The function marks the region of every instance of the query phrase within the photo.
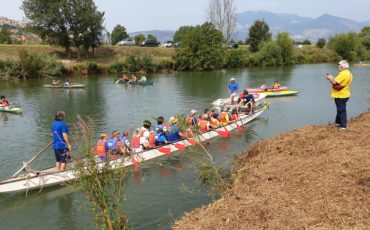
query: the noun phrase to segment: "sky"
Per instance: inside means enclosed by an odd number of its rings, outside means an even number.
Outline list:
[[[131,32],[151,30],[176,30],[178,27],[186,25],[196,25],[204,23],[207,19],[207,11],[209,0],[107,0],[94,0],[99,10],[105,12],[105,25],[107,30],[111,31],[115,25],[120,24],[126,27],[127,31]],[[353,0],[349,1],[339,0],[309,0],[305,1],[295,0],[234,0],[237,13],[244,12],[250,10],[261,10],[270,11],[276,13],[287,13],[296,14],[302,16],[315,18],[327,13],[331,15],[352,19],[358,21],[366,21],[370,20],[370,0]],[[20,8],[22,0],[0,0],[0,16],[4,16],[13,19],[25,19],[23,12]]]

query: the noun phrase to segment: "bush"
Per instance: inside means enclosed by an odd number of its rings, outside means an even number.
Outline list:
[[[66,71],[66,70],[61,62],[59,62],[55,56],[46,56],[44,59],[44,66],[41,72],[42,72],[42,75],[52,76],[59,77],[63,75]]]
[[[263,42],[261,45],[260,50],[258,54],[258,58],[259,64],[266,66],[270,66],[281,65],[283,64],[283,59],[281,55],[281,48],[277,44],[275,41],[270,41],[266,42]]]
[[[141,69],[145,71],[146,72],[150,72],[148,73],[156,71],[157,67],[158,66],[150,56],[144,56],[141,60]]]
[[[326,43],[326,40],[324,38],[320,38],[317,42],[316,45],[318,48],[322,48],[325,47]]]
[[[97,63],[93,61],[86,61],[85,63],[74,65],[76,66],[73,66],[74,71],[78,73],[87,75],[90,74],[96,74],[101,72],[99,67]]]
[[[112,63],[108,66],[108,72],[111,73],[119,74],[120,75],[126,72],[127,72],[127,67],[125,63],[120,61],[116,61]]]
[[[172,61],[167,60],[164,60],[160,61],[158,65],[158,69],[174,69],[174,62]]]
[[[281,51],[282,63],[285,64],[291,64],[293,61],[294,45],[294,41],[290,38],[288,33],[279,33],[277,37],[276,44],[280,47]]]
[[[238,67],[242,67],[246,65],[247,63],[247,56],[245,51],[241,50],[231,50],[226,54],[225,61],[225,67],[229,67],[233,68]]]
[[[126,65],[128,70],[130,71],[128,72],[137,72],[141,69],[140,58],[138,58],[138,57],[134,55],[130,55],[130,57],[129,55],[125,61],[125,65]]]
[[[359,37],[356,33],[351,32],[349,33],[337,35],[329,39],[328,47],[333,50],[344,59],[351,61],[361,60],[365,58],[366,52],[366,50],[362,43],[361,39]]]
[[[294,59],[294,63],[299,64],[317,63],[328,62],[336,62],[338,61],[342,58],[339,56],[333,51],[329,49],[323,48],[319,48],[311,46],[312,47],[304,47],[300,49],[296,49]]]

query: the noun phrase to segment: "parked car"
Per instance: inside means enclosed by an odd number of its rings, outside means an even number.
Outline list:
[[[181,43],[182,42],[176,42],[173,44],[173,48],[174,46],[175,48],[180,47]]]
[[[147,47],[156,47],[158,46],[158,42],[154,40],[151,40],[147,39],[143,41],[140,45],[140,46]]]
[[[123,46],[131,46],[135,45],[135,40],[132,38],[128,38],[123,40],[117,43],[120,45]]]
[[[172,41],[168,41],[163,43],[162,42],[161,47],[168,48],[173,47],[173,42]]]
[[[230,43],[228,46],[229,49],[236,49],[240,46],[236,43]]]

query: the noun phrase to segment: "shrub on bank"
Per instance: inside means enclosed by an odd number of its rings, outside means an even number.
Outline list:
[[[73,70],[77,73],[86,75],[91,74],[97,74],[101,72],[101,70],[98,65],[95,61],[86,61],[86,62],[73,66]]]
[[[294,58],[294,63],[297,64],[322,63],[327,62],[335,62],[341,59],[341,58],[338,54],[333,51],[329,49],[310,46],[307,46],[300,49],[296,49],[295,51]]]
[[[242,67],[247,65],[247,54],[245,51],[241,50],[231,50],[225,54],[225,67],[235,68],[238,67]]]
[[[127,67],[125,63],[121,61],[115,61],[111,63],[110,63],[107,68],[108,73],[111,73],[120,75],[126,72],[127,72]]]

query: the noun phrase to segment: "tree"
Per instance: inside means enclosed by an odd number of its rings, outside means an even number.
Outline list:
[[[249,43],[249,50],[253,52],[257,52],[259,50],[259,46],[261,42],[270,40],[271,38],[271,34],[269,31],[269,27],[267,23],[263,20],[256,20],[253,25],[249,28],[249,37],[247,42]]]
[[[230,41],[231,37],[233,34],[235,30],[236,22],[236,9],[234,6],[233,0],[210,0],[209,4],[208,15],[210,21],[218,30],[222,32],[223,36],[226,41]]]
[[[311,41],[309,39],[305,39],[302,43],[302,45],[311,45]]]
[[[365,48],[362,43],[360,38],[356,33],[350,32],[348,33],[335,35],[335,36],[330,38],[328,45],[329,48],[333,50],[344,59],[351,61],[354,61],[365,58],[366,49]]]
[[[362,40],[362,44],[364,45],[367,50],[370,50],[370,26],[366,26],[368,27],[364,27],[361,31],[359,35],[360,36]]]
[[[143,34],[139,34],[134,37],[136,45],[140,45],[142,41],[143,42],[145,39],[145,35]]]
[[[316,44],[316,45],[318,48],[322,48],[325,47],[326,43],[326,39],[322,38],[318,39],[318,40]]]
[[[281,49],[277,42],[275,41],[269,40],[271,41],[266,41],[262,43],[261,44],[260,50],[258,54],[258,57],[259,61],[262,65],[271,66],[279,65],[283,64],[283,59],[281,53]]]
[[[221,68],[223,64],[223,51],[222,47],[223,39],[222,33],[216,29],[212,23],[207,22],[202,25],[194,27],[185,34],[183,34],[181,41],[181,47],[176,49],[175,58],[175,64],[178,70],[210,70],[214,69]]]
[[[290,38],[288,33],[279,33],[276,40],[276,43],[281,49],[282,64],[291,64],[293,60],[294,48],[294,41]]]
[[[126,29],[125,27],[118,24],[118,25],[115,26],[111,34],[112,44],[113,45],[115,45],[120,41],[124,39],[129,37],[126,31]]]
[[[0,30],[0,44],[10,44],[12,43],[11,34],[9,31],[3,28],[3,29]]]
[[[179,42],[181,42],[183,37],[184,36],[192,30],[195,28],[192,26],[181,26],[175,33],[173,37],[173,41],[174,43]]]
[[[148,40],[152,40],[157,42],[157,38],[153,35],[152,34],[148,34],[147,37]]]
[[[77,47],[79,57],[79,49],[84,42],[84,38],[88,33],[90,37],[88,40],[91,47],[95,47],[100,44],[101,34],[104,13],[98,11],[93,0],[86,0],[82,1],[78,0],[57,0],[53,1],[45,0],[23,0],[21,9],[23,9],[26,17],[29,20],[28,24],[30,25],[31,31],[37,34],[51,45],[59,45],[64,47],[69,58],[70,58],[70,47],[73,46]],[[85,48],[88,46],[84,43]]]

